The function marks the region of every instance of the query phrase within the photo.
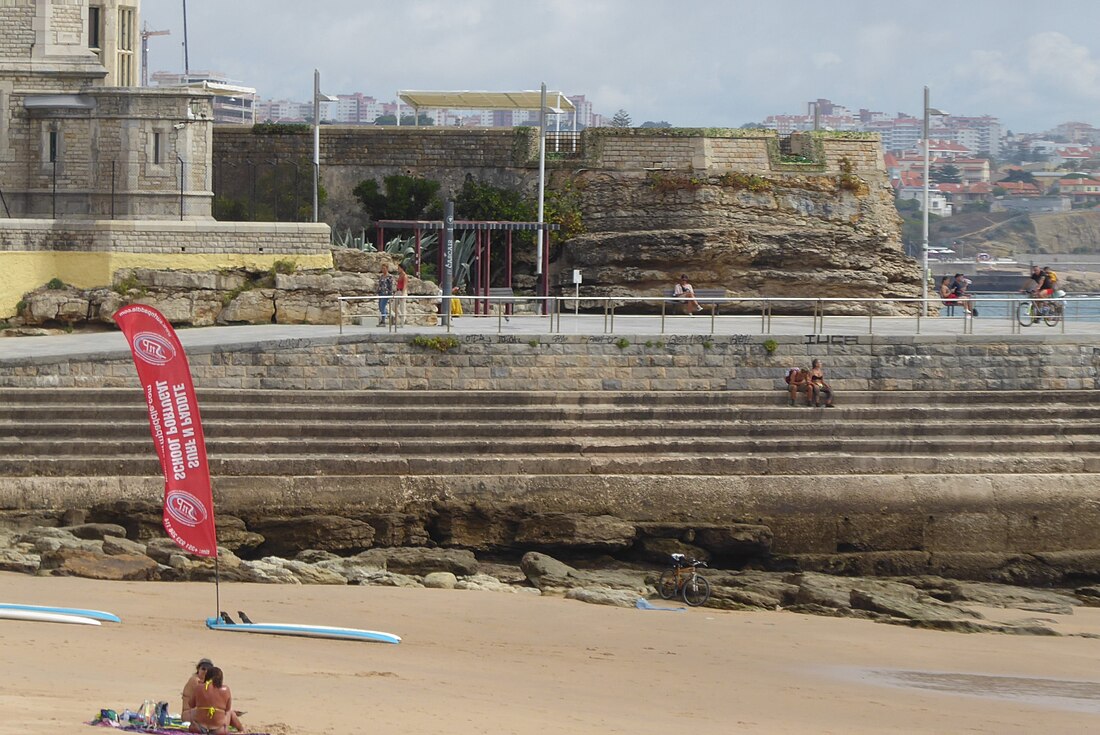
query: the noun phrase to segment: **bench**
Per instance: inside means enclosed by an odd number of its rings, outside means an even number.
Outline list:
[[[489,305],[490,309],[494,306],[498,307],[498,313],[501,308],[505,309],[505,314],[510,316],[513,312],[513,308],[515,303],[514,296],[514,290],[510,287],[489,287],[489,294],[491,298]],[[506,321],[509,316],[505,316]]]
[[[723,288],[695,288],[694,291],[695,298],[703,309],[709,309],[712,315],[717,315],[720,302],[708,302],[704,299],[722,299],[727,298],[727,291]],[[675,296],[675,289],[669,289],[665,292],[666,302],[670,301],[678,305],[683,305],[688,299]]]

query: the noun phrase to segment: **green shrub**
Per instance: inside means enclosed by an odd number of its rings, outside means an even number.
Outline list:
[[[441,353],[456,348],[460,345],[459,340],[451,336],[427,337],[418,334],[411,340],[411,344],[415,346],[437,350]]]
[[[762,176],[740,172],[729,172],[722,175],[719,180],[721,185],[736,189],[743,189],[753,192],[764,192],[772,190],[772,182],[768,179]]]
[[[296,262],[292,260],[285,260],[281,259],[275,261],[270,271],[272,275],[278,274],[289,275],[295,273],[297,268]]]
[[[139,290],[144,295],[147,290],[140,286],[139,282],[135,274],[132,273],[120,281],[112,288],[117,294],[124,295],[133,290]]]
[[[528,345],[531,347],[538,347],[540,343],[538,339],[532,339],[528,341]]]
[[[620,350],[625,349],[631,345],[630,341],[624,337],[625,338],[620,338],[614,343]]]
[[[27,306],[27,302],[24,300],[20,300],[16,306],[16,314],[20,316],[22,315]]]
[[[60,279],[55,277],[46,283],[46,288],[50,290],[61,290],[66,288],[68,286]]]
[[[767,339],[763,344],[764,349],[770,354],[774,353],[778,347],[778,343],[773,339]]]
[[[710,340],[704,340],[702,343],[702,347],[706,350],[710,350],[713,346],[713,342]]]

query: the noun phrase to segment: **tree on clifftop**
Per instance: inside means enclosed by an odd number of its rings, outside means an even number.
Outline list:
[[[671,124],[666,121],[646,121],[641,124],[640,128],[656,128],[663,129],[672,128]]]
[[[628,128],[632,126],[632,121],[630,116],[625,109],[619,109],[615,114],[610,124],[610,127],[619,128]]]

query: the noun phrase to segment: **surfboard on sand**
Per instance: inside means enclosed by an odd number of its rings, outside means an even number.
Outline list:
[[[75,615],[33,610],[7,609],[0,609],[0,619],[73,624],[100,626],[101,621],[86,617]]]
[[[121,623],[121,619],[115,614],[108,612],[88,609],[8,603],[0,603],[0,610],[7,610],[51,613],[77,616],[107,622]]]
[[[295,624],[277,623],[236,622],[223,612],[219,618],[206,618],[206,625],[210,630],[292,636],[381,642],[395,644],[402,642],[398,635],[384,632],[351,628]],[[242,616],[246,621],[248,616]]]

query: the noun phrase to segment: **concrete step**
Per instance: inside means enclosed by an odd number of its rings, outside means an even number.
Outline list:
[[[955,455],[1019,454],[1026,453],[1100,452],[1100,437],[1019,437],[977,442],[971,437],[896,438],[888,436],[853,438],[811,435],[792,441],[789,437],[777,438],[741,437],[728,438],[668,436],[660,437],[512,437],[507,439],[459,438],[390,438],[383,435],[372,437],[342,437],[304,438],[258,441],[254,439],[206,439],[209,458],[254,455],[310,455],[320,457],[340,456],[403,455],[468,457],[473,455],[604,454],[672,455],[677,454],[704,454],[710,456],[751,454],[792,455],[839,453],[852,455],[949,453]],[[0,456],[35,458],[92,456],[96,457],[139,456],[153,450],[151,439],[77,439],[61,443],[51,439],[22,439],[0,438]]]
[[[1100,420],[1100,405],[1053,405],[1029,406],[1008,403],[996,405],[920,406],[855,406],[839,405],[834,409],[816,411],[807,407],[719,406],[591,406],[587,407],[533,406],[500,407],[495,405],[463,407],[441,406],[389,406],[349,407],[213,405],[201,408],[203,421],[240,419],[243,415],[256,422],[273,421],[281,422],[328,421],[335,425],[357,422],[387,422],[397,417],[418,423],[464,421],[496,422],[513,421],[585,422],[638,421],[661,421],[691,423],[702,421],[770,421],[811,420],[829,422],[898,421],[940,421],[945,424],[972,421],[995,421],[1031,423],[1047,417],[1066,420]],[[121,407],[106,405],[41,406],[10,404],[0,407],[0,421],[29,423],[41,421],[79,421],[94,417],[105,424],[147,421],[145,405]]]
[[[546,475],[627,475],[648,477],[829,474],[844,475],[907,475],[1094,473],[1100,470],[1100,453],[1077,452],[979,455],[939,452],[935,454],[879,453],[859,456],[832,451],[824,453],[805,452],[800,454],[718,456],[694,453],[647,456],[614,453],[444,457],[403,454],[374,454],[370,456],[312,455],[211,457],[211,474],[216,477],[301,476],[444,475],[449,476]],[[140,456],[118,456],[107,458],[96,456],[49,457],[6,455],[0,458],[0,477],[154,477],[160,474],[159,465],[149,452]]]
[[[490,404],[500,406],[638,406],[771,406],[785,404],[785,392],[777,387],[776,391],[658,391],[654,392],[606,391],[581,392],[561,391],[404,391],[254,390],[202,389],[197,392],[201,408],[211,405],[338,406],[453,406],[478,407]],[[884,405],[889,406],[921,406],[1000,405],[1008,401],[1015,405],[1047,405],[1051,404],[1100,405],[1100,391],[1082,390],[1059,390],[1006,393],[999,391],[842,391],[844,406]],[[88,405],[143,406],[142,394],[137,388],[38,388],[32,389],[0,388],[0,405],[23,404],[43,406],[79,404]]]
[[[481,422],[458,420],[443,422],[395,422],[388,420],[333,423],[328,421],[258,422],[254,419],[206,419],[203,424],[208,441],[216,439],[294,440],[346,436],[424,439],[464,437],[485,439],[575,437],[670,437],[670,422],[666,420],[622,421],[509,421]],[[996,440],[1003,437],[1037,436],[1050,437],[1086,437],[1100,434],[1100,421],[1088,419],[1065,419],[1020,420],[1006,422],[1004,418],[947,422],[941,420],[907,421],[862,420],[829,422],[829,436],[910,438],[960,436]],[[805,420],[703,420],[690,422],[690,435],[701,438],[757,437],[761,438],[800,437],[820,433],[826,417],[818,417],[819,411],[815,411]],[[0,439],[50,439],[63,443],[84,439],[104,438],[103,421],[50,421],[0,421]],[[110,424],[110,439],[149,441],[149,425],[144,416]]]

